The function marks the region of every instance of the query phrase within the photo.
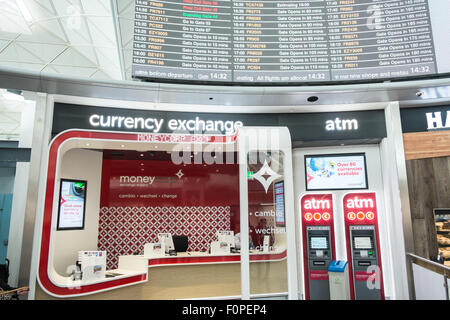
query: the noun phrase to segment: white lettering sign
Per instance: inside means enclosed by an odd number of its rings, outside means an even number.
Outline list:
[[[358,199],[358,197],[356,197],[352,199],[348,199],[346,205],[347,208],[373,208],[374,206],[373,200],[371,199]]]
[[[328,131],[332,131],[339,130],[337,131],[348,130],[357,130],[358,128],[358,121],[355,119],[345,119],[341,120],[338,116],[335,120],[327,120],[325,124],[325,129]]]
[[[450,111],[449,109],[446,113],[446,118],[445,123],[444,125],[444,120],[441,112],[432,112],[426,113],[427,125],[427,129],[430,130],[446,128],[450,128]]]
[[[330,209],[330,204],[329,200],[317,200],[313,198],[310,200],[306,200],[304,206],[305,209]]]
[[[92,127],[111,128],[120,128],[148,130],[156,133],[160,132],[163,126],[164,119],[151,118],[135,117],[113,116],[109,115],[107,116],[94,114],[89,117],[89,123]],[[192,120],[180,119],[168,119],[167,126],[170,131],[187,131],[200,133],[205,131],[224,132],[227,134],[235,133],[238,128],[243,126],[242,121],[203,120],[198,117]]]

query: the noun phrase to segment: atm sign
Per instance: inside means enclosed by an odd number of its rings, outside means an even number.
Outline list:
[[[314,224],[328,224],[332,221],[333,209],[333,203],[331,194],[307,194],[302,197],[301,202],[301,212],[304,222],[309,225]]]
[[[376,196],[373,192],[371,193],[350,193],[345,195],[343,199],[344,213],[347,221],[351,223],[369,223],[375,220],[376,216]]]

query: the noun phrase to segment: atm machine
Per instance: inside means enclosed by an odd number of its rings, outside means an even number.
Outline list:
[[[373,191],[364,193],[352,193],[346,194],[343,198],[343,210],[345,217],[345,227],[347,246],[347,259],[349,263],[351,298],[357,300],[384,300],[384,292],[382,274],[382,269],[377,220],[377,212],[376,195]]]
[[[331,194],[306,194],[301,198],[300,203],[302,218],[304,268],[305,294],[305,299],[312,300],[330,300],[328,268],[331,261],[335,259],[334,230],[333,221],[333,203]]]

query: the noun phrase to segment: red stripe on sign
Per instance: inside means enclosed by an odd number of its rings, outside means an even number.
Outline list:
[[[311,270],[310,273],[310,279],[313,280],[329,280],[328,271],[323,271]]]
[[[377,281],[378,279],[378,275],[376,272],[370,273],[362,271],[355,271],[354,276],[355,274],[355,281]]]

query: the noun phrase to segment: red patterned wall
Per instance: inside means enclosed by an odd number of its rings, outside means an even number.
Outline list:
[[[105,152],[103,161],[98,243],[98,249],[107,251],[107,269],[117,268],[118,256],[136,253],[142,254],[145,243],[157,242],[157,232],[169,232],[175,235],[189,235],[189,251],[200,251],[207,250],[211,241],[216,241],[216,230],[234,230],[234,216],[239,213],[233,212],[239,206],[239,194],[238,165],[206,165],[200,164],[176,165],[169,160],[150,160],[148,153],[135,152],[115,159]]]

